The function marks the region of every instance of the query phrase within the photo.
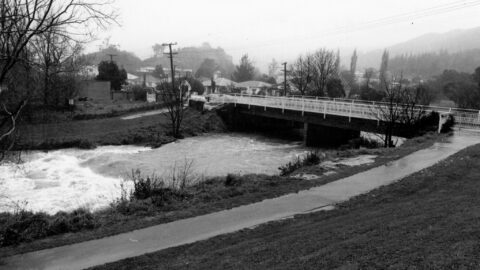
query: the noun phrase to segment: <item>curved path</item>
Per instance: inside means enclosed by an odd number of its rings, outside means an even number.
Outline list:
[[[333,204],[347,200],[352,197],[391,183],[430,166],[471,145],[480,143],[480,136],[476,135],[457,134],[444,143],[437,143],[426,149],[420,150],[400,159],[355,175],[332,182],[322,186],[264,201],[206,215],[177,221],[100,239],[44,250],[13,256],[5,259],[0,269],[80,269],[115,261],[197,241],[255,226],[267,222],[291,217],[296,214],[315,211],[332,209]]]

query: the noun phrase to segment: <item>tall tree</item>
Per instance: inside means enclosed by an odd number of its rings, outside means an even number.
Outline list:
[[[385,89],[386,85],[388,82],[387,74],[389,58],[389,52],[385,49],[382,56],[380,69],[379,72],[380,85],[380,89]]]
[[[340,59],[341,61],[340,56],[340,51],[338,48],[335,59],[335,63],[334,68],[335,68],[335,72],[334,72],[337,77],[339,76],[340,71],[341,67],[340,64],[341,66]]]
[[[355,78],[356,69],[357,65],[357,62],[358,58],[356,49],[355,49],[352,55],[350,65],[350,71],[352,78]]]
[[[309,89],[313,80],[314,74],[313,55],[309,54],[304,56],[300,55],[290,67],[291,73],[291,83],[300,91],[301,95],[305,95]]]
[[[251,60],[249,59],[247,54],[246,54],[242,56],[240,60],[240,64],[236,66],[236,70],[234,71],[233,76],[234,81],[238,82],[242,82],[251,80],[254,78],[255,74],[255,68]]]
[[[80,72],[80,68],[78,57],[82,51],[82,47],[80,43],[69,39],[62,35],[60,29],[54,28],[42,34],[42,38],[35,40],[32,44],[32,48],[36,58],[36,64],[43,76],[43,97],[44,105],[58,105],[63,102],[63,98],[73,95],[75,86],[71,84],[69,93],[65,93],[57,88],[58,84],[64,84],[67,74],[71,78],[70,82],[74,82],[74,77]],[[59,94],[64,97],[60,99]]]
[[[314,70],[313,83],[315,89],[313,94],[317,96],[324,96],[325,94],[326,86],[328,79],[337,75],[335,66],[337,56],[331,50],[321,49],[316,51],[313,55]]]

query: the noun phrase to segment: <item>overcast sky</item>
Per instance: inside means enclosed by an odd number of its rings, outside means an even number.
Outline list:
[[[362,50],[381,48],[430,32],[444,32],[455,29],[464,29],[480,26],[480,0],[396,0],[337,0],[333,1],[321,0],[206,0],[202,1],[196,0],[116,0],[116,6],[120,14],[120,26],[115,26],[97,36],[101,40],[110,37],[110,44],[119,44],[122,50],[131,51],[143,59],[152,55],[151,46],[156,43],[169,42],[177,42],[180,47],[197,46],[206,41],[215,47],[220,46],[237,61],[242,54],[246,53],[263,69],[272,58],[281,61],[290,59],[299,54],[322,47],[337,48],[358,48]],[[89,51],[98,49],[99,40],[87,47]]]

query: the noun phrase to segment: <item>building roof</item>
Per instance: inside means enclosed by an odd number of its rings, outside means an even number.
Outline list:
[[[140,78],[138,76],[128,73],[127,74],[127,80],[134,80]]]
[[[155,77],[150,74],[145,74],[145,82],[148,83],[154,83],[159,84],[163,81],[160,79]],[[133,75],[133,76],[137,77],[132,79],[128,78],[129,80],[141,83],[143,83],[144,79],[144,75],[138,76]],[[127,77],[129,77],[130,74],[127,74]]]
[[[267,83],[260,81],[244,81],[246,82],[237,83],[236,87],[254,88],[271,87],[272,87],[272,84]]]
[[[214,80],[217,87],[220,86],[228,87],[229,86],[237,86],[237,83],[231,80],[224,78],[218,78],[214,79]],[[206,80],[201,83],[206,87],[210,87],[211,85],[211,80]]]

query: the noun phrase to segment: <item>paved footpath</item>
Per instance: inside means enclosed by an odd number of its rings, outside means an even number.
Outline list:
[[[480,142],[480,135],[454,135],[449,142],[436,144],[429,148],[415,152],[405,157],[376,168],[311,189],[252,204],[210,214],[177,221],[100,239],[40,251],[17,255],[4,259],[4,264],[0,265],[0,269],[82,269],[148,253],[201,240],[255,226],[267,222],[287,218],[300,213],[331,209],[333,204],[343,201],[381,186],[391,183],[430,166],[442,160],[466,147]]]

